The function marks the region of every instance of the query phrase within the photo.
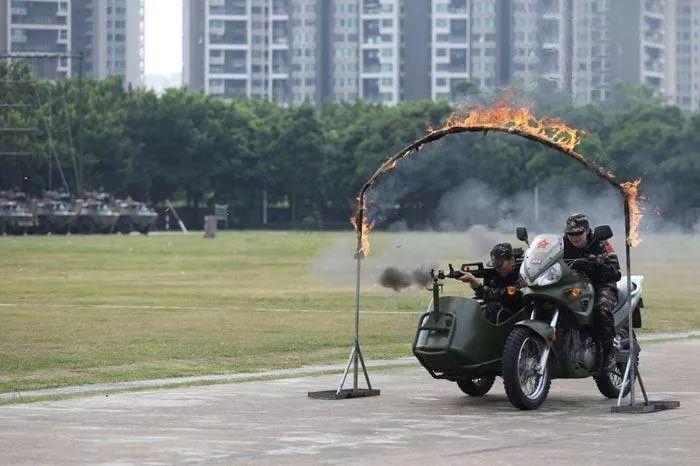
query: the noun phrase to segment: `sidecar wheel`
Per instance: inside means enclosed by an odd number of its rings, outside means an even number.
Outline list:
[[[546,367],[541,377],[538,372],[539,361],[547,345],[541,337],[528,328],[517,327],[510,333],[505,346],[503,357],[503,378],[505,391],[511,403],[520,410],[533,410],[539,408],[547,397],[551,384],[548,368]]]
[[[602,367],[593,377],[598,388],[601,394],[606,397],[612,399],[618,399],[623,380],[626,364],[625,362],[620,362],[615,364],[614,369],[605,371]],[[621,339],[626,339],[628,334],[627,329],[622,329],[617,336]],[[631,388],[631,384],[627,382],[624,392],[623,397],[628,395]],[[639,366],[639,355],[637,352],[635,363],[635,368]],[[636,341],[636,334],[633,339]],[[636,378],[636,369],[635,371],[635,380]]]
[[[484,396],[492,387],[495,381],[495,376],[487,376],[483,377],[477,377],[465,379],[458,379],[457,384],[462,391],[469,396],[478,397]]]

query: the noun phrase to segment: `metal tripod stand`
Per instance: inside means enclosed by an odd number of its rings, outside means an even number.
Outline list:
[[[351,349],[349,358],[341,381],[336,390],[332,390],[313,392],[308,393],[309,398],[322,399],[339,399],[354,398],[380,395],[380,390],[372,388],[365,363],[360,346],[359,339],[359,315],[360,293],[361,259],[365,256],[361,249],[361,237],[362,231],[360,226],[358,237],[358,251],[355,256],[356,262],[355,316],[354,342]],[[343,389],[351,366],[353,367],[353,387],[350,389]],[[367,388],[358,388],[359,368],[360,364],[361,365]]]
[[[626,251],[626,263],[627,273],[626,282],[627,290],[628,324],[628,357],[619,396],[616,405],[611,408],[612,413],[647,413],[676,408],[680,407],[680,402],[671,400],[655,401],[650,401],[643,383],[637,364],[637,356],[640,349],[634,338],[633,327],[632,288],[631,272],[630,247],[629,237],[630,233],[630,214],[629,199],[625,198],[625,207]],[[644,403],[635,403],[635,380],[638,380],[644,399]],[[630,401],[628,405],[622,405],[623,396],[628,383],[630,384]]]

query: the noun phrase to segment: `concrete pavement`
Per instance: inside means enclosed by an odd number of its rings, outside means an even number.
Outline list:
[[[700,366],[700,340],[644,345],[640,367],[653,399],[680,399],[681,409],[645,415],[611,414],[609,407],[614,403],[600,396],[592,380],[554,380],[548,401],[538,412],[520,412],[509,404],[499,378],[488,396],[478,399],[464,396],[454,383],[434,380],[422,369],[413,367],[371,372],[372,383],[383,391],[380,397],[335,401],[313,400],[306,397],[306,391],[332,389],[340,379],[337,375],[308,377],[103,395],[86,398],[0,406],[0,464],[164,464],[183,463],[302,464],[316,463],[337,464],[397,464],[416,463],[445,464],[494,463],[510,464],[549,463],[619,464],[628,458],[635,464],[700,464]]]

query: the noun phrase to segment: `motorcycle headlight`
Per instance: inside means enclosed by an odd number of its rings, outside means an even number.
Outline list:
[[[562,273],[561,263],[556,263],[549,268],[541,275],[534,281],[534,285],[539,286],[546,286],[555,283],[561,279]]]

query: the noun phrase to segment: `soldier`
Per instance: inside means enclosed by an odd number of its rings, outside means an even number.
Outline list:
[[[603,349],[603,359],[607,365],[613,348],[615,333],[613,311],[617,303],[617,288],[616,283],[621,277],[620,268],[617,256],[612,246],[606,241],[594,241],[587,215],[581,213],[570,216],[567,220],[564,234],[564,259],[573,259],[586,258],[591,260],[572,264],[573,268],[582,272],[590,279],[595,290],[594,315],[596,330]]]
[[[486,304],[486,315],[489,320],[498,323],[507,319],[517,312],[521,307],[519,288],[523,287],[517,268],[512,246],[508,243],[499,243],[493,247],[490,253],[491,261],[486,266],[495,268],[496,273],[484,279],[484,284],[479,283],[478,279],[467,271],[458,279],[469,284],[475,292],[475,297],[483,300]]]

